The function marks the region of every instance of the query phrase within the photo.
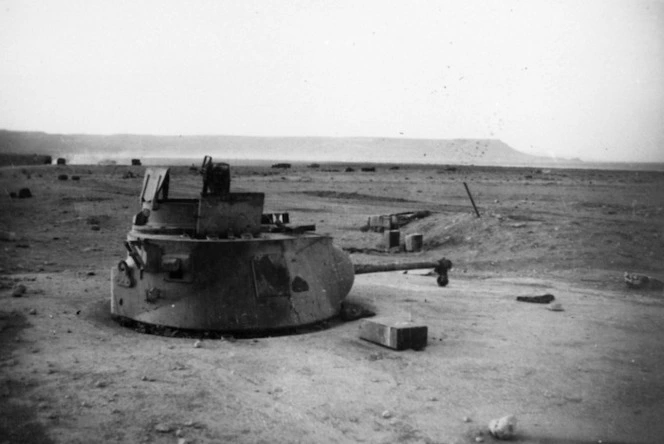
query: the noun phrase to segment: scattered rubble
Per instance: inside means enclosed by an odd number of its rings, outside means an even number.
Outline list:
[[[664,290],[664,282],[646,275],[642,274],[624,272],[624,278],[625,282],[628,288],[635,289],[660,290]]]
[[[431,215],[431,211],[425,210],[420,211],[396,213],[392,214],[370,216],[368,219],[367,224],[360,229],[363,231],[369,231],[382,232],[388,230],[392,230],[399,229],[413,221],[425,218]]]

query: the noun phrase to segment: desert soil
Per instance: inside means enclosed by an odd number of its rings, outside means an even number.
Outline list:
[[[664,294],[660,291],[627,289],[622,279],[626,270],[664,279],[664,172],[647,172],[469,167],[404,167],[395,171],[378,166],[377,173],[343,172],[343,167],[323,165],[321,170],[299,167],[284,171],[255,167],[234,167],[232,190],[266,192],[266,211],[289,211],[294,224],[316,224],[318,232],[332,234],[340,247],[365,249],[350,255],[355,262],[401,262],[446,257],[454,262],[448,287],[440,288],[426,270],[358,275],[348,300],[371,308],[380,315],[427,324],[429,345],[422,351],[395,351],[358,339],[358,322],[334,321],[289,335],[256,338],[156,336],[120,326],[109,315],[110,268],[126,255],[122,244],[137,208],[143,168],[123,166],[35,166],[0,168],[0,230],[16,232],[16,239],[0,241],[0,443],[158,443],[279,442],[455,443],[498,442],[486,432],[489,420],[513,413],[518,419],[516,443],[652,443],[664,441],[664,323]],[[360,230],[370,215],[429,209],[433,215],[405,226],[403,232],[424,234],[423,253],[382,253],[382,235]],[[171,196],[193,196],[200,191],[200,178],[185,167],[172,168]],[[544,305],[516,302],[516,297],[552,293],[565,311],[549,311]],[[482,217],[476,218],[462,183],[468,183]],[[29,186],[32,199],[10,199],[8,193]],[[19,284],[27,290],[19,297],[12,296]],[[71,176],[66,182],[56,179],[61,173]]]

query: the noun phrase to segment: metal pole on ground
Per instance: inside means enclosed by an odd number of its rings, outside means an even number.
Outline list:
[[[476,206],[473,198],[470,191],[468,186],[466,182],[463,182],[463,184],[466,190],[471,202],[477,216],[479,218],[481,217],[479,212]]]

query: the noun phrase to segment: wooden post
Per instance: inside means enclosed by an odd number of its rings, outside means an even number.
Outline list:
[[[463,182],[463,184],[466,190],[474,209],[477,216],[479,218],[481,217],[479,212],[476,206],[470,191],[468,186],[467,186],[466,182]]]

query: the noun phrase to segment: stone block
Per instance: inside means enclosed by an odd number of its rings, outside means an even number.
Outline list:
[[[405,247],[406,251],[411,252],[419,252],[422,250],[423,242],[423,235],[418,233],[410,234],[405,236]]]
[[[386,249],[394,248],[400,246],[400,230],[386,230],[383,235],[384,237],[384,241]]]
[[[427,344],[428,326],[417,323],[383,318],[374,318],[363,320],[360,325],[360,338],[383,346],[397,350],[413,349],[418,350],[423,349]]]

